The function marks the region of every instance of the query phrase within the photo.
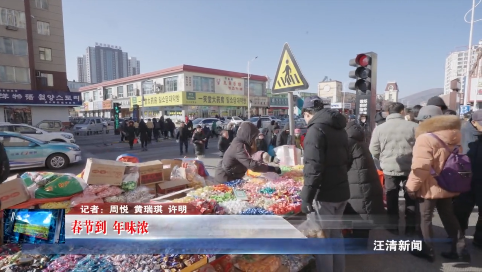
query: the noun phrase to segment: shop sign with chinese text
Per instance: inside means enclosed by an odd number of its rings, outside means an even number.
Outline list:
[[[79,93],[48,91],[25,90],[11,89],[0,89],[0,104],[8,104],[31,105],[36,105],[40,106],[44,105],[49,106],[82,106],[81,95]]]
[[[251,103],[251,107],[268,107],[268,97],[252,97],[254,96],[250,97]]]
[[[288,98],[280,97],[271,97],[269,100],[269,106],[272,107],[288,107]]]
[[[231,95],[210,93],[190,92],[184,92],[184,96],[183,103],[185,105],[194,105],[217,106],[234,106],[247,107],[247,99],[245,96],[237,95]]]
[[[225,94],[240,94],[240,95],[244,94],[244,79],[239,78],[225,77],[216,77],[215,82],[215,91],[216,93]]]
[[[182,100],[183,96],[182,92],[172,92],[168,93],[156,94],[149,95],[145,95],[144,98],[144,107],[157,106],[175,106],[182,105]],[[136,104],[142,107],[142,99],[141,95],[136,97],[131,97],[131,105],[135,105]]]

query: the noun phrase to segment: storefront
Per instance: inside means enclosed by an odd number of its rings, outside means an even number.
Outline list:
[[[288,114],[288,98],[280,97],[272,97],[270,98],[269,99],[269,104],[268,115],[273,116],[285,115]]]
[[[267,115],[267,110],[269,106],[269,101],[268,97],[260,97],[256,96],[254,97],[250,97],[251,105],[250,103],[251,115]]]
[[[211,93],[193,92],[169,92],[171,93],[153,94],[144,96],[144,107],[146,108],[159,107],[163,116],[168,117],[173,117],[170,119],[179,119],[184,120],[185,116],[187,116],[191,119],[200,118],[205,118],[219,116],[223,116],[223,112],[229,114],[228,116],[236,116],[241,114],[247,109],[247,97],[240,95],[232,95]],[[131,105],[139,105],[142,109],[142,97],[139,96],[135,97],[131,97]],[[229,115],[234,112],[236,114]]]
[[[67,92],[43,91],[22,90],[10,89],[0,89],[0,119],[4,122],[19,123],[23,123],[31,125],[35,125],[44,120],[59,120],[62,122],[69,123],[69,110],[74,107],[82,105],[80,94]]]

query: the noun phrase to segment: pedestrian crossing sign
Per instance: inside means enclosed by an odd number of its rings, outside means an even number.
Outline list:
[[[275,77],[272,89],[272,93],[283,93],[290,92],[298,90],[305,90],[309,88],[309,85],[302,73],[292,53],[288,43],[285,43],[281,56]]]

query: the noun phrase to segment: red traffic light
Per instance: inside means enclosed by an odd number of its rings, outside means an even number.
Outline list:
[[[355,59],[356,64],[361,66],[364,67],[368,66],[370,63],[371,59],[368,55],[364,54],[358,54],[356,58]]]

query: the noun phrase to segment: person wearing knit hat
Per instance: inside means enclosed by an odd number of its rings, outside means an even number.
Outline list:
[[[439,107],[442,111],[444,111],[448,109],[448,108],[444,101],[441,97],[437,96],[433,96],[435,97],[431,97],[427,102],[426,106],[430,106],[430,105]]]
[[[428,105],[421,108],[416,118],[417,121],[421,122],[431,118],[437,116],[443,115],[442,109],[440,107],[433,105]]]

